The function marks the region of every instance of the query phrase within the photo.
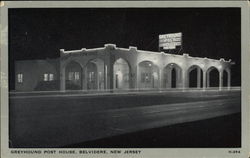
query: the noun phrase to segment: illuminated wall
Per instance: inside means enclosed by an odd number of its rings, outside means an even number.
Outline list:
[[[187,54],[179,55],[168,54],[163,52],[156,52],[139,50],[135,47],[123,48],[119,48],[112,44],[106,44],[104,47],[91,49],[84,48],[79,50],[74,50],[66,51],[63,49],[60,50],[60,58],[55,60],[57,61],[51,68],[48,63],[41,72],[44,73],[50,70],[55,74],[55,80],[58,80],[59,89],[63,91],[68,89],[91,90],[104,90],[111,89],[115,90],[130,89],[169,89],[174,88],[183,89],[191,87],[192,88],[204,88],[204,89],[216,86],[219,89],[226,87],[230,88],[231,78],[231,73],[230,69],[233,64],[232,60],[226,61],[222,58],[218,60],[204,57],[192,57]],[[25,86],[16,85],[16,90],[34,90],[35,84],[41,80],[36,77],[42,75],[39,71],[32,77],[31,85],[22,84]],[[28,74],[34,71],[29,63],[24,61],[17,62],[16,73],[24,72]],[[32,67],[36,67],[39,63],[35,63]],[[196,83],[192,83],[194,79]],[[70,88],[72,86],[75,88]]]

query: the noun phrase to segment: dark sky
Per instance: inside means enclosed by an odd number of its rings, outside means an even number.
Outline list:
[[[96,8],[84,9],[69,8],[67,9],[9,9],[9,40],[10,80],[13,80],[13,64],[15,60],[55,58],[59,56],[59,49],[63,48],[67,50],[74,49],[102,47],[107,43],[113,43],[120,47],[137,46],[138,49],[158,51],[158,35],[161,34],[176,32],[183,32],[183,51],[193,56],[206,57],[218,59],[222,57],[226,59],[231,59],[237,63],[232,68],[233,74],[232,79],[233,85],[240,85],[241,45],[241,21],[240,8],[160,8],[127,8],[113,9],[109,8],[95,9]]]

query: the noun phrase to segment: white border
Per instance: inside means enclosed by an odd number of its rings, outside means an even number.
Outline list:
[[[248,86],[249,86],[248,82],[250,81],[249,72],[250,55],[249,54],[249,12],[248,3],[245,1],[208,1],[204,2],[198,1],[180,1],[176,2],[170,1],[80,1],[82,2],[74,1],[73,2],[67,1],[55,2],[49,1],[40,2],[16,1],[16,2],[9,1],[4,3],[4,4],[1,8],[1,56],[1,94],[1,157],[46,157],[44,156],[53,157],[119,157],[117,156],[126,157],[158,157],[156,158],[167,157],[171,158],[180,157],[201,158],[209,157],[213,158],[217,157],[222,158],[230,157],[234,158],[239,157],[246,158],[249,153],[249,139],[250,141],[249,132],[249,99],[250,99]],[[242,11],[241,12],[241,42],[242,50],[241,54],[242,64],[242,136],[242,148],[236,149],[242,152],[239,154],[229,154],[228,150],[234,150],[234,148],[140,148],[143,152],[138,155],[115,155],[107,154],[105,155],[101,154],[67,155],[46,155],[42,154],[38,155],[34,154],[10,154],[10,150],[8,147],[8,75],[8,41],[7,22],[8,16],[7,12],[8,8],[32,8],[30,7],[41,8],[58,8],[73,7],[77,8],[108,7],[116,7],[121,8],[130,7],[240,7]],[[42,151],[47,150],[43,148]],[[53,150],[59,150],[58,148]],[[79,148],[74,150],[80,150]]]

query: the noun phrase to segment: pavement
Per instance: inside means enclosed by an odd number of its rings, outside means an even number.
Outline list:
[[[193,91],[185,92],[181,91],[167,92],[124,93],[104,95],[90,95],[92,96],[78,94],[70,95],[69,94],[58,97],[59,94],[47,94],[40,97],[37,95],[16,95],[10,97],[10,147],[59,147],[77,143],[99,139],[143,130],[167,126],[186,122],[190,122],[232,114],[241,112],[241,90],[223,91],[200,91]]]
[[[241,113],[235,113],[233,114],[210,118],[208,119],[189,122],[175,124],[156,128],[152,128],[129,133],[125,133],[120,135],[116,135],[109,137],[102,138],[94,140],[86,141],[79,143],[62,146],[62,148],[241,148]]]

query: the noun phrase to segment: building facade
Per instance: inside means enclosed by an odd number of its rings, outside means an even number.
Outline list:
[[[223,87],[230,88],[231,78],[231,67],[233,64],[232,60],[226,61],[222,58],[218,60],[206,58],[192,57],[187,54],[178,55],[170,54],[163,52],[156,52],[139,50],[135,47],[123,48],[119,48],[112,44],[105,44],[105,46],[101,48],[73,50],[67,51],[63,49],[60,50],[60,57],[56,59],[24,61],[16,61],[15,66],[15,73],[16,77],[15,88],[16,91],[53,90],[60,90],[62,91],[75,89],[80,90],[102,90],[111,89],[115,90],[130,89],[162,89],[179,88],[183,89],[190,88],[203,88],[218,87],[219,91]]]

